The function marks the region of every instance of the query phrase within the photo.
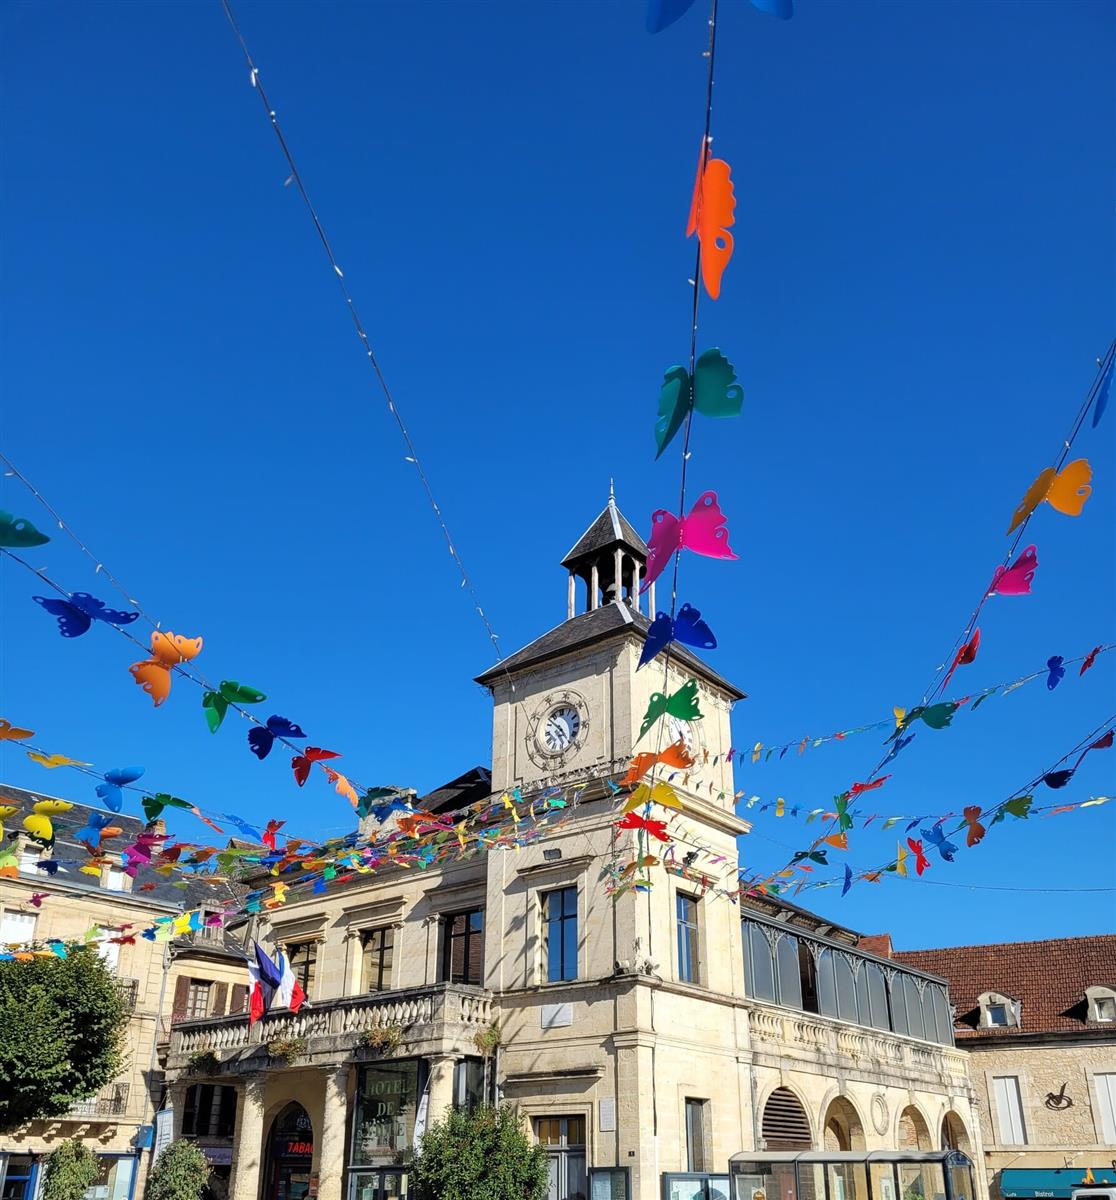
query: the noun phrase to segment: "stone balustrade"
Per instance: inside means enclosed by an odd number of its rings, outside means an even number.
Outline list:
[[[177,1022],[171,1027],[166,1067],[172,1072],[198,1068],[199,1056],[212,1054],[224,1071],[265,1052],[270,1043],[302,1044],[307,1058],[328,1060],[339,1055],[350,1057],[364,1035],[378,1029],[398,1029],[402,1046],[426,1053],[452,1046],[462,1053],[477,1053],[472,1037],[494,1021],[493,996],[480,988],[443,984],[434,986],[347,997],[304,1005],[298,1013],[281,1010],[268,1014],[250,1027],[245,1014]]]
[[[785,1048],[796,1048],[805,1055],[830,1057],[857,1066],[963,1078],[967,1078],[967,1056],[964,1051],[811,1013],[804,1013],[749,1001],[747,1008],[751,1041],[754,1049],[762,1051],[772,1044]]]

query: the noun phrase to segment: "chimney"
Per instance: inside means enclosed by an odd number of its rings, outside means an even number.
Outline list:
[[[889,959],[893,957],[893,947],[890,933],[885,933],[865,935],[859,939],[858,948],[879,957]]]

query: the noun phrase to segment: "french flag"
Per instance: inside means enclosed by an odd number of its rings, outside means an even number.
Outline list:
[[[293,971],[285,954],[280,951],[278,965],[280,979],[275,999],[279,1004],[286,1007],[292,1012],[297,1013],[306,998],[304,991]]]
[[[249,996],[249,1027],[269,1011],[282,982],[282,974],[279,967],[260,946],[258,942],[254,942],[256,963],[248,963],[251,986]]]

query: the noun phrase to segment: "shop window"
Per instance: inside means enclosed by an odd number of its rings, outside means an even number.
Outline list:
[[[698,926],[698,902],[695,898],[678,893],[676,897],[677,957],[678,980],[694,984],[699,981]]]
[[[308,1000],[313,998],[313,986],[316,968],[317,942],[312,941],[290,943],[286,947],[286,954],[292,970]]]
[[[487,1060],[482,1058],[469,1057],[457,1062],[454,1068],[453,1101],[455,1109],[471,1112],[485,1104],[487,1097],[486,1079],[487,1075]]]
[[[577,887],[570,886],[543,894],[542,898],[546,930],[545,948],[546,960],[546,977],[548,982],[575,980],[578,976],[578,954]]]
[[[685,1098],[685,1126],[688,1172],[704,1172],[708,1170],[707,1161],[707,1118],[708,1100]]]
[[[354,1166],[380,1165],[397,1161],[396,1156],[411,1149],[419,1094],[419,1061],[411,1058],[361,1066],[353,1109],[352,1162]]]
[[[105,1155],[98,1159],[99,1172],[97,1180],[85,1194],[86,1200],[126,1200],[130,1196],[136,1158],[132,1155],[123,1156]]]
[[[443,920],[443,980],[452,983],[481,985],[483,981],[484,914],[482,908],[445,916]]]
[[[390,990],[392,985],[392,974],[394,931],[391,926],[367,930],[362,936],[362,978],[361,991],[369,993]]]
[[[210,1084],[195,1084],[188,1089],[185,1096],[182,1125],[182,1135],[201,1138],[230,1138],[234,1134],[237,1103],[237,1095],[234,1087]]]
[[[212,985],[211,981],[206,980],[190,979],[187,987],[184,1012],[184,1016],[189,1019],[203,1018],[208,1016],[210,1011],[210,997]]]
[[[776,953],[778,1003],[797,1008],[802,1008],[802,985],[800,963],[799,943],[797,938],[789,934],[779,934]]]

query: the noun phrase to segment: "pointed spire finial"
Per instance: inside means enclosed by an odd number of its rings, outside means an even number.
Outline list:
[[[614,482],[613,477],[610,477],[610,492],[609,496],[610,502],[614,501],[615,497],[614,492]]]

